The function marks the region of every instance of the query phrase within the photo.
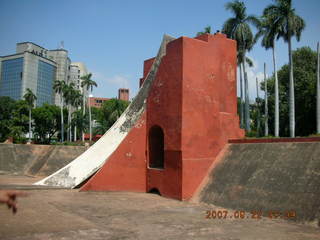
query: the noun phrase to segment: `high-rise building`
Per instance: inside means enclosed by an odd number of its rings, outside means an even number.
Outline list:
[[[17,45],[16,54],[1,57],[0,63],[1,67],[0,72],[0,96],[8,96],[16,100],[22,99],[27,88],[30,88],[37,97],[36,105],[41,105],[46,102],[52,104],[54,100],[53,87],[53,82],[55,79],[57,68],[57,63],[51,59],[48,58],[47,53],[48,51],[38,45],[31,43],[18,43]]]
[[[16,45],[16,54],[0,57],[0,96],[8,96],[16,100],[23,98],[27,88],[31,89],[33,93],[37,96],[36,105],[40,106],[45,103],[60,105],[61,103],[59,94],[54,94],[53,85],[55,80],[64,81],[69,84],[72,80],[69,78],[74,74],[70,72],[75,70],[71,66],[71,61],[68,55],[68,51],[62,48],[60,49],[48,50],[32,42],[23,42]],[[76,69],[79,77],[74,82],[76,86],[78,86],[77,82],[80,77],[86,73],[86,69],[84,63],[76,63],[78,69]],[[83,92],[80,83],[79,89]]]

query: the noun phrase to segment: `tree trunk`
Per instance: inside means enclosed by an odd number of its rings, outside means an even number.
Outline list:
[[[78,141],[77,140],[77,128],[78,127],[74,126],[74,142]]]
[[[275,137],[279,137],[279,92],[278,81],[277,68],[276,63],[275,46],[275,39],[274,41],[272,50],[273,56],[273,65],[274,69],[275,83],[275,117],[274,121],[275,127]]]
[[[68,104],[67,107],[68,112],[67,119],[67,127],[66,132],[67,130],[67,141],[69,141],[69,111],[70,113],[69,109],[70,111]]]
[[[320,52],[319,41],[317,44],[317,134],[320,134],[320,62]]]
[[[91,123],[92,125],[91,120],[91,108],[89,98],[88,101],[89,105],[88,103],[89,109],[89,137],[90,143],[92,140],[92,128]]]
[[[289,114],[290,132],[290,137],[295,137],[295,103],[294,88],[293,69],[292,53],[291,40],[291,36],[289,36],[288,41],[289,62]]]
[[[64,123],[63,108],[63,99],[62,95],[60,95],[61,99],[61,142],[64,142]]]
[[[31,143],[31,106],[29,109],[29,143]]]
[[[264,75],[265,91],[265,136],[268,136],[269,135],[268,122],[268,91],[267,87],[266,70],[266,63],[264,63]]]
[[[259,90],[257,89],[259,89],[258,85],[259,87],[258,82],[258,78],[256,78],[256,84],[257,98],[256,102],[257,110],[257,137],[261,136],[260,135],[260,115],[259,102],[258,104],[259,100]]]
[[[67,131],[68,138],[67,138],[70,143],[71,141],[71,107],[69,104],[68,109],[68,131],[67,129],[68,133]]]
[[[83,88],[83,118],[85,115],[85,92]],[[82,142],[84,142],[84,132],[82,128]],[[81,119],[84,120],[84,119],[85,118]]]
[[[244,116],[243,99],[243,73],[242,69],[241,64],[239,64],[240,78],[240,127],[243,128],[244,128]]]
[[[248,83],[247,74],[245,66],[245,52],[243,55],[243,63],[244,79],[244,85],[245,91],[244,89],[245,99],[245,127],[246,131],[250,131],[250,120],[249,103],[249,96]]]

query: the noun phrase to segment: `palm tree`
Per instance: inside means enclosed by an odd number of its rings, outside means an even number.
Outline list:
[[[26,91],[26,92],[23,97],[24,97],[25,101],[27,102],[29,109],[29,144],[31,141],[31,120],[32,118],[31,113],[33,106],[34,108],[34,103],[37,98],[35,94],[33,93],[31,89],[27,88]]]
[[[226,34],[230,38],[236,40],[238,44],[238,51],[242,51],[242,65],[244,74],[245,98],[245,129],[250,132],[249,100],[248,85],[247,73],[245,66],[246,52],[251,50],[254,43],[254,38],[249,24],[258,25],[259,20],[255,16],[246,14],[246,8],[244,3],[238,0],[236,0],[226,4],[226,9],[232,12],[234,17],[228,19],[223,25],[222,32]]]
[[[289,65],[289,111],[290,133],[290,137],[295,137],[295,110],[294,87],[293,65],[292,56],[292,44],[291,39],[294,35],[299,42],[302,31],[305,27],[304,19],[295,14],[295,10],[292,6],[292,0],[274,0],[276,4],[268,5],[264,11],[266,15],[270,16],[273,20],[273,24],[279,28],[279,33],[278,38],[281,37],[288,43]]]
[[[268,90],[267,86],[266,69],[266,63],[264,63],[264,76],[265,92],[265,136],[268,136],[269,135],[268,122]]]
[[[74,90],[72,94],[73,95],[72,98],[71,104],[76,110],[81,106],[82,100],[82,95],[80,91],[78,90]],[[77,139],[77,129],[75,124],[74,126],[74,141],[78,140]]]
[[[276,45],[276,37],[279,37],[280,28],[281,27],[275,24],[274,25],[275,20],[272,15],[268,15],[268,11],[265,10],[261,19],[258,27],[258,31],[255,37],[255,42],[258,38],[262,37],[262,40],[261,45],[267,50],[271,48],[272,49],[273,63],[275,82],[275,114],[274,118],[275,130],[274,135],[275,133],[275,137],[279,137],[279,95],[278,78],[276,62],[276,57],[275,53]]]
[[[91,73],[88,74],[81,77],[82,80],[81,87],[86,88],[88,92],[90,89],[90,93],[92,92],[94,86],[97,87],[97,83],[91,79],[92,75]],[[89,101],[89,95],[88,93],[88,98],[89,116],[89,127],[90,141],[92,140],[92,136],[91,115],[91,107]]]
[[[244,111],[243,104],[244,106],[243,93],[243,78],[242,63],[243,59],[242,52],[240,51],[238,51],[237,56],[237,63],[239,68],[240,82],[240,127],[243,128],[244,128],[245,124],[244,123]],[[250,58],[246,57],[246,64],[250,67],[254,66],[252,61]]]
[[[66,85],[63,91],[64,98],[67,105],[68,111],[68,119],[67,136],[67,140],[70,141],[71,141],[71,110],[73,98],[74,97],[75,85],[72,81],[71,83]]]
[[[257,96],[256,100],[257,114],[257,137],[261,136],[260,135],[260,113],[259,98],[259,88],[258,79],[256,76],[256,92]]]
[[[197,35],[198,36],[205,34],[210,34],[211,32],[211,26],[207,25],[209,26],[205,27],[204,31],[198,32]]]
[[[61,118],[61,142],[64,142],[64,119],[63,114],[64,96],[64,90],[66,86],[66,84],[64,80],[58,81],[60,80],[55,80],[53,87],[53,88],[57,94],[58,92],[60,96]]]

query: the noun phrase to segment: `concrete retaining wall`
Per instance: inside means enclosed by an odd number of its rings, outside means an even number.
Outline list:
[[[12,144],[0,144],[0,174],[28,175],[47,176],[61,168],[66,165],[86,150],[86,147],[82,146],[67,146],[45,145],[34,145]]]
[[[208,183],[200,193],[200,200],[207,203],[211,203],[220,206],[237,210],[254,211],[261,211],[266,215],[271,211],[278,211],[282,213],[291,210],[296,211],[297,215],[296,221],[317,221],[320,227],[320,142],[312,142],[310,143],[272,143],[230,144],[226,154],[211,172]]]

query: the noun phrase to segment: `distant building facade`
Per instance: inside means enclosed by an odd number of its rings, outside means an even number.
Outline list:
[[[0,96],[8,96],[16,100],[23,98],[27,88],[31,89],[33,93],[37,96],[36,105],[40,106],[45,103],[60,105],[61,103],[59,94],[54,93],[53,85],[55,80],[63,80],[67,83],[71,82],[70,78],[71,72],[71,61],[68,55],[68,50],[62,49],[48,50],[32,42],[24,42],[16,44],[16,53],[11,55],[0,57]],[[87,73],[84,64],[76,63],[78,70],[81,68],[80,73],[80,77]],[[77,82],[79,78],[75,80]]]
[[[129,89],[121,88],[118,90],[118,99],[126,101],[129,101]]]
[[[90,107],[93,107],[100,108],[104,102],[110,100],[110,98],[106,98],[94,97],[89,97],[89,103]]]
[[[81,62],[72,62],[69,67],[69,73],[68,80],[69,82],[73,82],[78,90],[80,90],[80,92],[86,96],[87,96],[87,92],[86,88],[82,88],[81,85],[82,81],[81,77],[88,74],[88,72],[86,66]]]
[[[91,107],[93,107],[100,108],[104,102],[110,100],[111,98],[92,97],[91,97],[89,97],[89,103]],[[129,89],[120,88],[118,91],[118,99],[126,101],[129,101]]]

